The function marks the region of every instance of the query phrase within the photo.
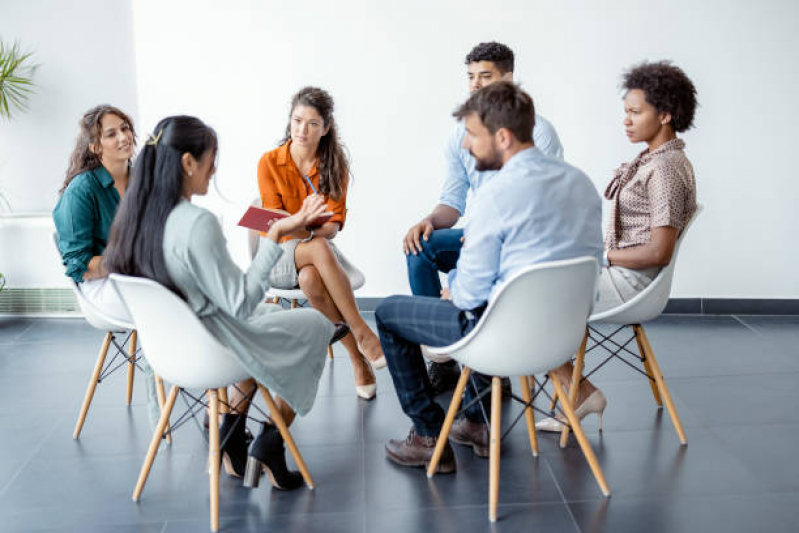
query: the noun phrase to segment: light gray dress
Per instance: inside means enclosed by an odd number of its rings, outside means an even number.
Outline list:
[[[236,354],[242,366],[259,382],[281,397],[300,415],[307,413],[313,405],[325,360],[327,345],[335,329],[332,323],[318,311],[312,309],[282,310],[279,306],[263,303],[271,269],[282,253],[281,247],[269,240],[264,240],[248,271],[243,273],[229,255],[221,228],[215,216],[210,212],[183,200],[171,212],[165,224],[163,246],[167,270],[175,285],[183,291],[190,306],[212,334]]]

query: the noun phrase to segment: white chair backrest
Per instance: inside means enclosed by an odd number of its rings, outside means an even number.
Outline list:
[[[657,318],[668,304],[674,272],[681,243],[688,231],[703,209],[702,205],[698,204],[695,212],[678,239],[669,264],[662,269],[651,283],[640,293],[622,305],[591,316],[588,322],[595,323],[604,323],[624,325],[629,324],[638,324]]]
[[[70,285],[73,290],[82,313],[89,324],[98,329],[105,331],[117,331],[134,329],[133,325],[129,323],[121,321],[104,313],[89,300],[84,295],[79,285],[71,277],[67,276]],[[59,245],[59,237],[57,232],[54,232],[52,236],[59,257],[61,257],[61,253]]]
[[[247,378],[248,374],[241,366],[233,353],[212,336],[188,305],[176,295],[153,280],[116,274],[111,274],[111,279],[120,295],[135,323],[143,349],[154,372],[162,378],[181,387],[206,389],[223,387]]]
[[[573,259],[538,264],[524,269],[505,282],[490,303],[478,324],[467,336],[451,346],[440,348],[428,348],[435,353],[447,353],[461,363],[479,372],[492,376],[531,375],[544,373],[563,364],[576,352],[584,336],[588,316],[595,292],[598,267],[595,257],[587,256]]]

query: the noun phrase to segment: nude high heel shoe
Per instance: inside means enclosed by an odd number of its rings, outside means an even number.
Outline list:
[[[575,410],[575,416],[581,421],[590,414],[596,413],[599,419],[598,423],[599,431],[603,430],[602,420],[604,411],[607,405],[607,400],[601,390],[597,389]],[[561,432],[564,426],[563,422],[557,417],[548,417],[536,423],[536,429],[541,431],[550,432]]]

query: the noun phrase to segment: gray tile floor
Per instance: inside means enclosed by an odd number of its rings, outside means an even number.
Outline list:
[[[605,367],[594,377],[609,399],[604,432],[599,434],[594,416],[583,423],[613,492],[612,499],[603,499],[575,442],[561,451],[554,436],[541,436],[542,454],[532,459],[522,423],[513,430],[502,446],[499,522],[491,526],[487,519],[488,462],[457,446],[458,473],[427,479],[421,470],[397,468],[384,458],[383,445],[388,438],[404,437],[409,427],[386,372],[379,373],[378,399],[367,403],[355,398],[349,362],[339,348],[324,372],[313,413],[297,421],[292,430],[317,483],[316,491],[274,492],[266,483],[251,491],[222,475],[220,509],[222,531],[382,532],[637,531],[659,532],[702,531],[799,531],[799,461],[795,460],[799,435],[799,317],[665,316],[646,327],[688,434],[689,447],[680,447],[667,414],[655,409],[647,383],[621,363]],[[139,378],[132,407],[124,406],[125,375],[113,375],[99,386],[80,441],[70,437],[102,335],[80,319],[0,319],[0,531],[195,532],[208,530],[208,490],[204,436],[191,424],[175,433],[174,444],[160,452],[139,504],[129,499],[151,434]],[[505,421],[520,410],[517,405],[505,405]]]

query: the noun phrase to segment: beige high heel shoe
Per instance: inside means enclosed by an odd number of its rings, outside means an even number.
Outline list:
[[[356,341],[357,343],[358,350],[362,353],[364,357],[374,370],[378,370],[388,366],[384,355],[382,355],[377,359],[373,361],[366,355],[366,351],[361,343]],[[377,343],[382,353],[382,347],[380,343],[379,339],[377,339]]]
[[[601,390],[596,389],[582,404],[575,409],[575,416],[581,421],[590,414],[596,413],[599,419],[598,426],[600,433],[603,429],[602,421],[604,411],[607,405],[607,401]],[[541,420],[536,423],[536,429],[541,431],[550,432],[561,432],[564,426],[563,421],[558,417],[548,417]]]

